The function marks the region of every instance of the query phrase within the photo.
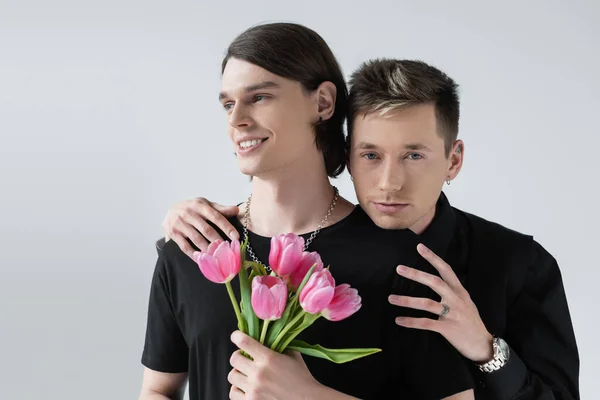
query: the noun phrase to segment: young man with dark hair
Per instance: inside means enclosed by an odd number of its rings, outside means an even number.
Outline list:
[[[192,399],[380,399],[392,396],[415,399],[472,399],[472,379],[460,354],[435,332],[406,331],[393,323],[394,307],[387,302],[389,292],[417,296],[428,294],[423,288],[405,279],[396,284],[394,267],[397,262],[413,262],[417,257],[409,231],[391,231],[378,228],[361,209],[339,196],[328,180],[343,171],[346,161],[342,128],[346,112],[347,91],[341,70],[329,47],[314,31],[296,24],[267,24],[251,28],[236,38],[230,46],[222,66],[222,86],[219,98],[227,118],[228,135],[236,153],[241,172],[252,177],[251,195],[241,210],[228,221],[237,234],[245,233],[248,239],[248,256],[257,262],[267,263],[271,236],[292,232],[305,238],[305,250],[318,252],[338,283],[346,283],[357,289],[362,299],[361,309],[349,318],[335,322],[319,319],[298,337],[331,348],[362,347],[382,348],[382,352],[341,365],[313,357],[302,358],[276,353],[247,336],[235,331],[236,319],[225,287],[206,280],[197,266],[174,242],[167,242],[160,252],[151,287],[146,338],[142,359],[145,368],[141,399],[177,398],[188,379]],[[238,348],[250,355],[252,360],[242,356]],[[239,300],[238,286],[232,284]],[[414,316],[425,314],[415,310]]]

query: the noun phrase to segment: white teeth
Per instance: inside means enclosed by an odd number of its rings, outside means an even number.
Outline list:
[[[244,149],[257,145],[263,141],[261,140],[249,140],[241,142],[239,146]]]

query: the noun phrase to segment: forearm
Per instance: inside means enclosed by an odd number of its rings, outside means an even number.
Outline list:
[[[153,370],[146,367],[144,370],[144,376],[140,393],[139,400],[182,400],[186,389],[187,373],[166,373]]]
[[[512,352],[511,356],[507,364],[499,370],[491,373],[481,373],[481,379],[490,391],[500,400],[508,399],[529,400],[573,399],[578,399],[579,395],[570,392],[567,388],[552,385],[558,382],[545,382],[536,374],[528,369],[522,360],[516,353]]]
[[[169,396],[159,393],[155,392],[147,392],[140,395],[138,400],[180,400],[183,398],[183,394],[181,394]]]
[[[474,393],[473,389],[469,389],[469,390],[464,391],[444,398],[443,400],[474,400]]]

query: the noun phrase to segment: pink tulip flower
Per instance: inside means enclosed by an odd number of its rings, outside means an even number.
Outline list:
[[[323,317],[331,321],[340,321],[350,316],[356,312],[361,308],[361,298],[358,294],[358,292],[355,288],[351,288],[347,283],[336,286],[333,298],[330,303],[321,313]]]
[[[301,261],[304,245],[304,239],[296,234],[289,233],[287,234],[283,234],[272,237],[271,242],[269,258],[269,265],[274,272],[280,276],[285,276],[289,275],[295,271]]]
[[[282,315],[286,307],[288,296],[287,285],[281,278],[273,276],[256,276],[252,282],[252,290],[251,301],[252,307],[256,315],[261,319],[267,321],[271,321],[279,319]]]
[[[241,267],[240,246],[239,241],[235,240],[229,242],[221,240],[217,240],[210,244],[206,252],[194,252],[193,259],[199,267],[203,275],[209,280],[216,283],[228,283],[237,275]]]
[[[311,267],[315,266],[313,273],[323,270],[324,266],[320,256],[317,252],[303,252],[301,260],[298,266],[295,271],[290,274],[287,280],[291,290],[296,291],[304,279]]]
[[[300,306],[307,312],[311,314],[318,314],[329,305],[334,296],[335,286],[335,281],[328,269],[323,269],[323,270],[313,273],[299,295]]]

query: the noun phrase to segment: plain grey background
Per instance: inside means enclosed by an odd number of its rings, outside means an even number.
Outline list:
[[[600,3],[593,1],[372,1],[353,4],[303,0],[299,2],[234,0],[229,2],[112,0],[96,1],[0,1],[0,244],[0,399],[132,399],[138,396],[149,286],[156,257],[154,242],[162,233],[161,224],[165,212],[175,201],[202,194],[227,205],[244,200],[249,191],[248,180],[239,173],[225,131],[225,118],[217,100],[220,61],[229,42],[248,26],[267,21],[295,21],[317,30],[332,47],[347,76],[361,61],[374,57],[420,58],[446,71],[461,84],[462,113],[460,137],[466,141],[466,160],[462,174],[445,191],[455,205],[534,236],[557,258],[561,266],[581,355],[581,398],[595,399],[599,366],[597,309],[599,220],[597,187],[599,139]],[[355,200],[350,181],[346,175],[335,181],[344,196]]]

